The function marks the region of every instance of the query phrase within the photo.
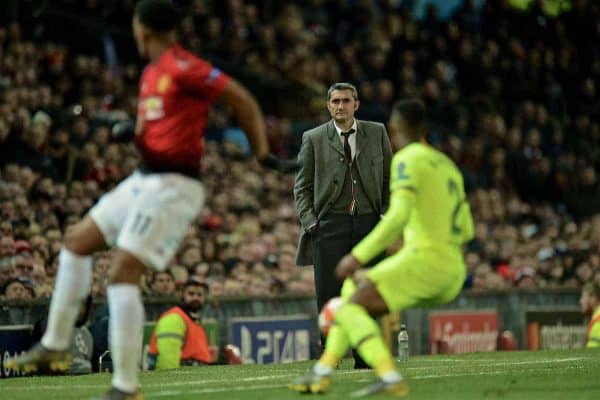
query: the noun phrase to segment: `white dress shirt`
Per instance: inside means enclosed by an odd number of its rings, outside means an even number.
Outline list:
[[[352,159],[354,159],[356,152],[356,143],[357,127],[357,123],[355,118],[353,124],[350,129],[354,129],[354,132],[351,136],[350,134],[348,140],[351,150],[351,155]],[[334,120],[334,125],[343,146],[344,141],[344,137],[340,134],[345,131],[340,128],[337,125]]]

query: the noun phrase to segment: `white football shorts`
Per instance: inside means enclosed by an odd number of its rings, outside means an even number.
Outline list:
[[[190,224],[198,215],[204,203],[205,196],[203,184],[198,180],[176,173],[144,174],[136,171],[111,191],[102,196],[97,204],[91,209],[89,214],[101,231],[107,244],[129,251],[147,266],[160,271],[165,269],[175,254]]]

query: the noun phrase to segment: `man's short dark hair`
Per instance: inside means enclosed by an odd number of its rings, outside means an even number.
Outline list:
[[[421,128],[425,126],[426,120],[426,109],[425,105],[422,100],[415,98],[408,99],[402,100],[396,102],[393,107],[393,112],[399,114],[406,123],[410,126],[414,128]]]
[[[143,25],[153,31],[160,33],[166,33],[174,30],[179,22],[179,13],[177,9],[170,0],[142,0],[136,5],[135,14]]]
[[[329,101],[331,95],[334,90],[348,90],[352,92],[352,96],[354,100],[358,100],[358,93],[357,89],[353,84],[346,82],[337,82],[330,86],[327,93],[327,100]]]
[[[201,287],[203,288],[205,293],[209,293],[209,287],[206,283],[193,278],[191,278],[187,281],[186,281],[182,288],[182,292],[186,290],[188,287],[193,286]]]

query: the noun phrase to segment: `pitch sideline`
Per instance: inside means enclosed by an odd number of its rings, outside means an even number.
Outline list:
[[[187,393],[191,394],[212,393],[221,392],[230,390],[234,391],[245,390],[255,390],[281,387],[281,384],[273,384],[271,385],[262,385],[248,386],[237,388],[212,388],[195,390],[177,391],[169,391],[145,394],[145,397],[161,397]],[[101,389],[106,387],[106,384],[82,384],[80,385],[47,385],[20,387],[4,387],[2,391],[13,390],[53,390],[76,389]],[[230,383],[231,379],[208,379],[201,380],[178,382],[148,383],[142,385],[142,388],[171,387],[213,384],[223,384]],[[504,366],[508,367],[517,365],[554,364],[590,359],[587,357],[569,357],[571,358],[551,359],[526,361],[486,364],[486,366]],[[488,375],[500,375],[507,371],[484,371],[482,372],[469,372],[453,374],[433,374],[422,376],[410,377],[409,380],[434,379],[452,377],[477,376]],[[256,377],[235,379],[239,382],[250,382],[289,378],[297,376],[298,372],[293,373],[278,374]],[[345,371],[339,371],[334,375],[369,374],[373,372],[369,370],[349,370]],[[429,366],[427,367],[408,367],[401,369],[407,371],[429,369],[433,368]],[[526,371],[542,371],[535,369],[529,369]],[[547,367],[542,370],[547,372]],[[567,368],[578,368],[575,366]],[[20,380],[25,378],[15,378]]]

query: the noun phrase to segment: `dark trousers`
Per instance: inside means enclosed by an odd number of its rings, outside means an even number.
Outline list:
[[[323,305],[330,299],[340,295],[342,283],[335,279],[335,268],[340,259],[345,255],[373,229],[380,219],[378,214],[353,215],[330,214],[321,219],[312,239],[313,249],[313,259],[318,310],[322,309]],[[355,366],[361,367],[365,364],[355,352]],[[322,336],[322,343],[326,342]]]

